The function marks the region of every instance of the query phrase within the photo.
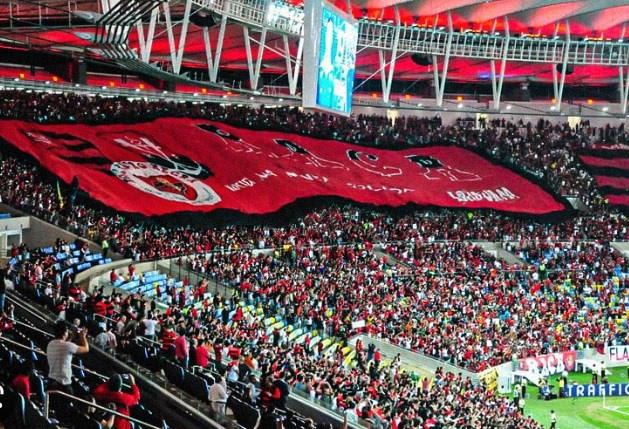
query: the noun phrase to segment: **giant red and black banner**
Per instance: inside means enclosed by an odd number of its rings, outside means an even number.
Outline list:
[[[457,147],[439,146],[400,150],[385,150],[311,138],[288,133],[242,129],[212,121],[168,118],[133,125],[42,125],[18,121],[0,121],[0,136],[18,149],[34,157],[47,169],[69,184],[76,175],[81,188],[95,199],[119,211],[139,213],[149,216],[188,212],[211,212],[221,209],[247,214],[271,214],[290,204],[310,198],[337,197],[371,205],[398,207],[409,204],[467,208],[490,208],[508,212],[544,215],[564,210],[564,203],[538,185],[504,166],[495,164],[474,152]]]
[[[619,206],[625,209],[629,209],[629,146],[621,144],[611,145],[600,145],[595,145],[590,149],[581,151],[580,156],[581,160],[591,174],[595,179],[601,193],[607,199],[609,204]]]

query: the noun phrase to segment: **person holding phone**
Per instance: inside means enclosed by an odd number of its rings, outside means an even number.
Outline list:
[[[88,332],[84,329],[77,330],[78,338],[78,345],[68,340],[69,333],[65,322],[61,320],[55,324],[54,332],[55,338],[48,343],[47,350],[47,357],[49,368],[48,378],[51,380],[50,389],[55,390],[61,390],[69,394],[73,394],[72,381],[72,359],[74,354],[84,354],[89,352],[89,345],[86,338]]]

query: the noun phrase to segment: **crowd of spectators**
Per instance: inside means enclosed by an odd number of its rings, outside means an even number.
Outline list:
[[[586,121],[573,128],[566,123],[555,125],[541,118],[537,124],[496,120],[482,122],[480,128],[474,127],[474,121],[459,121],[452,125],[444,125],[439,117],[427,118],[401,116],[394,121],[384,116],[372,115],[358,115],[347,118],[327,114],[307,112],[297,108],[259,108],[211,103],[182,103],[136,99],[91,97],[74,94],[52,94],[21,91],[2,91],[0,99],[0,119],[18,119],[46,123],[73,123],[78,122],[96,124],[144,121],[166,116],[177,117],[181,116],[222,121],[233,125],[256,129],[286,131],[315,137],[332,139],[370,146],[417,146],[435,144],[450,144],[477,148],[503,162],[537,176],[560,194],[581,197],[585,204],[591,206],[605,203],[596,190],[594,180],[581,168],[575,151],[599,143],[610,144],[628,142],[629,138],[623,126],[599,128],[589,126]]]
[[[533,427],[537,425],[512,403],[458,375],[439,370],[431,383],[402,370],[397,360],[385,365],[375,350],[357,345],[353,360],[342,351],[351,336],[362,332],[477,372],[515,358],[577,348],[598,348],[627,338],[626,309],[629,304],[627,260],[611,247],[609,241],[629,239],[629,224],[625,215],[608,208],[597,194],[592,178],[579,167],[575,150],[597,142],[625,142],[624,128],[595,129],[585,125],[574,129],[541,121],[537,125],[493,121],[476,130],[462,123],[445,127],[438,119],[400,118],[394,123],[382,117],[341,118],[295,110],[135,101],[80,96],[6,92],[0,102],[0,117],[49,122],[77,122],[100,123],[144,120],[162,116],[188,116],[219,120],[251,128],[278,129],[369,145],[417,145],[443,143],[480,148],[499,160],[526,169],[560,193],[579,196],[592,210],[557,224],[481,211],[436,210],[399,214],[337,205],[314,211],[284,226],[173,227],[116,213],[82,198],[63,198],[69,191],[31,162],[5,149],[0,166],[2,201],[99,242],[106,241],[111,249],[137,261],[181,255],[181,265],[234,287],[236,295],[230,299],[206,292],[206,282],[169,289],[168,310],[161,312],[143,296],[104,296],[101,289],[88,296],[55,272],[53,256],[31,258],[20,265],[19,277],[28,285],[44,279],[52,284],[45,294],[61,303],[60,314],[73,300],[96,314],[116,317],[115,345],[109,344],[110,330],[99,333],[105,348],[123,347],[137,335],[159,335],[166,351],[173,345],[176,359],[183,365],[204,360],[196,352],[206,348],[220,365],[229,360],[227,376],[246,382],[251,374],[263,374],[259,402],[276,396],[266,380],[282,379],[295,390],[351,415],[385,422],[392,427]],[[297,344],[281,328],[268,333],[264,320],[273,316],[299,329],[335,339],[340,346],[326,355],[320,342],[310,347],[311,336]],[[524,263],[512,264],[485,253],[470,240],[500,241]],[[253,255],[255,248],[273,248],[272,254]],[[188,305],[191,295],[203,302],[199,309]],[[257,309],[250,312],[240,301]]]
[[[600,349],[615,341],[623,342],[627,333],[627,325],[617,325],[617,320],[622,321],[629,302],[626,259],[608,244],[586,243],[557,244],[551,257],[542,245],[529,251],[519,248],[524,260],[531,265],[510,264],[483,252],[480,247],[461,241],[427,243],[415,241],[390,245],[385,249],[403,263],[387,262],[387,256],[378,256],[371,245],[309,247],[290,251],[280,259],[270,256],[252,257],[250,252],[216,252],[186,257],[182,261],[186,266],[239,289],[248,302],[255,304],[263,303],[297,326],[314,326],[331,336],[345,339],[359,332],[389,340],[399,345],[475,371],[506,362],[515,357],[524,357],[587,347]],[[365,328],[353,329],[352,321],[365,320]],[[539,262],[536,251],[545,253],[548,260]]]
[[[387,267],[386,258],[375,256],[371,250],[339,246],[313,254],[309,251],[296,256],[297,267],[288,267],[285,261],[266,257],[257,258],[243,257],[239,260],[253,267],[243,275],[241,287],[231,299],[207,293],[201,307],[183,306],[176,301],[163,312],[141,295],[104,295],[103,290],[96,290],[90,295],[73,293],[62,285],[49,289],[49,299],[66,303],[62,308],[81,307],[94,314],[115,318],[116,322],[98,332],[97,343],[101,337],[105,349],[121,351],[137,334],[159,339],[163,353],[170,354],[183,366],[213,366],[224,369],[226,380],[251,384],[250,401],[266,410],[275,407],[285,407],[279,387],[285,382],[294,393],[303,395],[345,415],[349,423],[362,419],[372,422],[373,427],[401,428],[506,427],[540,427],[529,417],[525,417],[513,402],[480,385],[474,386],[468,378],[438,368],[431,381],[402,368],[398,357],[387,363],[377,348],[357,342],[354,359],[349,360],[344,350],[350,331],[344,334],[345,320],[353,311],[348,305],[358,298],[375,300],[372,316],[382,310],[381,305],[389,305],[388,313],[393,314],[393,297],[377,300],[385,285],[393,281],[397,268]],[[276,328],[269,332],[265,319],[275,317],[307,332],[319,331],[325,339],[325,332],[335,336],[339,346],[328,351],[321,341],[311,344],[315,334],[310,334],[301,342],[297,342],[284,330]],[[17,282],[22,286],[31,287],[36,263],[21,264]],[[352,297],[346,282],[349,275],[352,284],[359,283],[358,292]],[[322,274],[325,259],[330,261],[328,277]],[[371,317],[368,325],[380,324],[377,318]],[[255,312],[242,305],[243,301],[254,306]],[[50,267],[43,267],[42,272],[51,274]],[[54,283],[55,277],[44,277]],[[115,339],[106,333],[114,331]]]
[[[541,247],[537,254],[527,242],[517,244],[522,257],[535,267],[531,272],[518,271],[468,242],[408,243],[388,249],[403,262],[389,261],[386,255],[377,256],[371,244],[348,246],[313,246],[254,257],[250,251],[214,252],[205,257],[195,256],[180,259],[191,268],[204,269],[218,279],[230,282],[238,289],[231,299],[206,293],[205,283],[185,286],[183,291],[172,290],[173,298],[167,310],[161,313],[141,295],[128,297],[74,294],[75,299],[92,310],[116,318],[117,344],[124,344],[136,335],[146,334],[146,327],[157,320],[158,329],[147,335],[160,337],[165,351],[173,344],[176,358],[184,365],[203,364],[212,353],[216,362],[226,364],[228,380],[248,381],[253,373],[284,379],[293,389],[334,409],[371,419],[415,425],[434,421],[447,427],[453,424],[485,427],[491,422],[523,419],[515,405],[450,373],[438,373],[431,385],[402,370],[396,360],[385,366],[378,352],[357,343],[352,365],[341,348],[354,333],[365,333],[476,371],[511,359],[584,347],[598,348],[617,341],[623,342],[628,330],[621,322],[627,306],[627,261],[608,247],[587,243]],[[311,336],[298,344],[282,329],[269,330],[264,321],[272,316],[306,332],[316,331],[341,342],[329,355],[320,346],[310,347]],[[195,294],[197,288],[204,287],[203,305],[197,309],[187,306],[186,294]],[[562,271],[541,269],[540,257],[559,259],[560,254]],[[26,270],[49,273],[48,267],[25,266]],[[366,327],[354,329],[351,322],[364,319]],[[240,302],[253,306],[257,311],[249,311]],[[207,350],[203,359],[198,347]]]
[[[111,250],[137,260],[162,258],[185,254],[206,252],[215,249],[234,249],[276,247],[287,245],[299,247],[308,244],[331,244],[365,242],[381,243],[410,240],[420,237],[430,240],[484,240],[493,241],[544,240],[594,239],[608,241],[629,239],[629,230],[626,215],[601,208],[559,223],[540,222],[533,219],[517,218],[498,213],[478,211],[468,212],[444,209],[423,211],[405,215],[345,206],[334,206],[314,211],[285,226],[227,226],[219,228],[205,228],[186,226],[170,226],[117,213],[79,197],[70,205],[67,197],[59,198],[58,185],[62,190],[61,194],[67,196],[70,190],[56,182],[39,167],[5,149],[0,160],[0,174],[5,180],[0,192],[0,201],[34,215],[99,243],[106,241]]]

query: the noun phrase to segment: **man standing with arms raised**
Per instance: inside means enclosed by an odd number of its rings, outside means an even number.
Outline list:
[[[54,390],[61,390],[69,394],[73,394],[72,381],[72,358],[74,354],[84,354],[89,352],[89,345],[86,338],[87,333],[85,329],[78,330],[78,345],[68,340],[68,330],[64,321],[58,321],[55,325],[54,329],[55,339],[51,340],[47,347],[47,356],[49,368],[49,372],[48,377],[51,382],[49,389]]]

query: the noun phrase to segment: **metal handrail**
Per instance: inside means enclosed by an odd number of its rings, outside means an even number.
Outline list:
[[[14,323],[18,325],[23,326],[27,328],[38,332],[48,337],[53,338],[54,338],[54,335],[48,332],[31,325],[25,323],[14,319]]]
[[[0,336],[0,341],[6,342],[10,344],[38,354],[47,357],[47,353],[42,350],[38,348],[32,348],[27,346],[5,337]],[[72,367],[88,373],[98,377],[105,380],[109,378],[97,372],[75,364],[72,364]]]
[[[69,394],[65,392],[57,390],[48,390],[45,395],[44,406],[44,415],[48,420],[49,416],[50,396],[53,395],[58,395],[63,396],[77,402],[82,403],[114,415],[125,419],[132,422],[140,424],[143,428],[154,429],[164,429],[142,421],[130,416],[125,415],[117,411],[111,409],[77,397]]]
[[[6,293],[6,299],[7,299],[12,303],[28,313],[42,321],[47,322],[48,322],[48,320],[39,314],[38,314],[23,304],[22,304],[17,300],[10,295]]]

